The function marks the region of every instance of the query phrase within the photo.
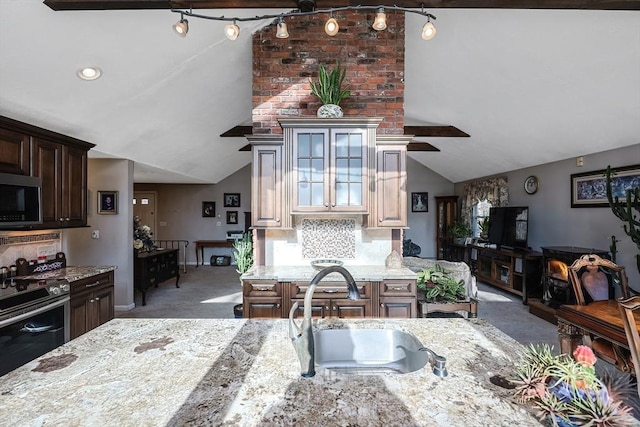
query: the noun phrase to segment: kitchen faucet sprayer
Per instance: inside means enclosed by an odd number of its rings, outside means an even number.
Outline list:
[[[346,280],[348,288],[348,298],[351,300],[360,300],[360,294],[356,284],[351,274],[343,266],[331,266],[321,270],[315,275],[306,291],[304,299],[304,317],[301,326],[297,325],[293,317],[298,308],[298,302],[294,303],[289,313],[289,334],[299,359],[301,366],[301,375],[304,377],[313,377],[315,374],[315,348],[311,318],[313,294],[318,283],[327,275],[334,272],[340,273]]]

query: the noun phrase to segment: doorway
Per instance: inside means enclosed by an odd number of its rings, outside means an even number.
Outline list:
[[[152,191],[141,192],[134,192],[133,205],[134,216],[136,216],[140,219],[140,223],[144,225],[148,225],[153,233],[152,236],[156,236],[157,225],[156,222],[156,206],[157,192]],[[153,237],[155,241],[158,237]]]

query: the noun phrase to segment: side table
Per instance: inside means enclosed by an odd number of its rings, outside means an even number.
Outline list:
[[[420,317],[427,318],[429,313],[442,312],[450,313],[460,311],[467,311],[467,318],[477,318],[477,300],[472,298],[468,301],[464,301],[453,303],[448,303],[428,302],[424,300],[418,300],[418,304],[420,311]]]

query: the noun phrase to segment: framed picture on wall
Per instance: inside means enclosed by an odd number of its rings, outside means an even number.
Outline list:
[[[202,217],[214,217],[216,216],[215,209],[215,202],[211,201],[203,201],[202,204]]]
[[[224,193],[224,207],[240,207],[240,193]]]
[[[118,214],[118,191],[98,191],[97,193],[98,197],[97,198],[98,202],[97,213],[100,214]]]
[[[571,175],[571,208],[592,207],[609,207],[606,191],[606,179],[605,175],[606,169],[596,171],[574,174]],[[618,197],[621,201],[626,197],[626,190],[640,186],[640,164],[631,166],[611,168],[614,172],[611,179],[612,183],[612,197]]]
[[[428,192],[412,192],[411,195],[411,204],[412,212],[428,212]]]
[[[226,216],[226,223],[229,224],[238,224],[238,211],[227,211]]]

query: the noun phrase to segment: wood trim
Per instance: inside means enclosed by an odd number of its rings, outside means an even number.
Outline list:
[[[567,9],[590,10],[640,10],[640,1],[636,0],[548,0],[544,1],[534,0],[403,0],[388,1],[367,0],[333,0],[330,7],[358,6],[395,6],[420,9],[423,5],[425,9],[444,8],[475,8],[498,9]],[[44,4],[55,10],[116,10],[149,9],[237,9],[242,8],[265,9],[279,8],[292,9],[296,8],[298,2],[294,0],[256,0],[249,2],[241,0],[202,0],[180,1],[156,0],[45,0]],[[320,5],[318,8],[327,8]]]
[[[221,134],[220,133],[220,137],[243,137],[248,134],[252,134],[253,128],[252,126],[243,125],[239,125],[232,128]]]
[[[45,129],[4,116],[0,116],[0,127],[12,131],[26,134],[36,138],[44,139],[50,141],[55,141],[66,145],[88,150],[96,146],[92,143],[91,143]]]
[[[407,146],[407,151],[422,151],[439,152],[440,150],[432,145],[428,143],[424,142],[410,142]]]
[[[470,135],[463,131],[453,126],[441,125],[436,126],[404,126],[404,133],[408,135],[413,135],[417,137],[469,137]]]

